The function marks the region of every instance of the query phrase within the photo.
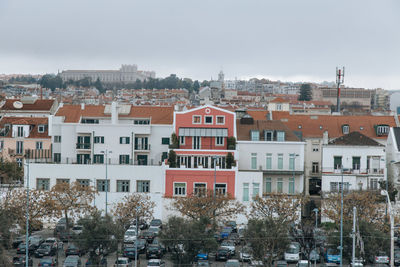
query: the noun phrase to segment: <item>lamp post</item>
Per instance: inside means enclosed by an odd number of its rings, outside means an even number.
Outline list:
[[[343,166],[341,163],[341,186],[339,187],[341,190],[341,206],[340,223],[340,267],[344,266],[343,265],[343,193],[344,189],[343,178]]]
[[[25,266],[28,267],[29,265],[29,196],[30,198],[29,191],[29,158],[26,158],[26,163],[24,163],[27,167],[26,177],[27,181],[26,186],[27,184],[26,202],[27,200],[26,209],[26,235],[25,239],[26,243],[25,249],[26,249],[25,255],[25,259],[26,263]]]
[[[105,151],[101,151],[105,156],[105,162],[106,160],[105,169],[106,186],[105,203],[105,214],[107,217],[108,211],[107,213],[108,205],[108,192],[109,188],[108,175],[108,154],[113,152],[106,149]]]
[[[392,207],[388,191],[384,190],[382,190],[381,193],[381,195],[385,195],[387,199],[388,210],[390,218],[390,237],[391,241],[390,250],[390,266],[393,267],[394,265],[394,219]]]

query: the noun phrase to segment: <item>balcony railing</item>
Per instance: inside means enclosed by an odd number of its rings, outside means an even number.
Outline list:
[[[47,158],[45,159],[50,159],[52,158],[52,154],[50,149],[25,149],[25,154],[27,158],[32,159],[42,159]]]
[[[89,149],[91,148],[91,144],[89,143],[76,143],[76,149]]]
[[[135,150],[143,150],[145,151],[150,150],[150,144],[135,144]]]
[[[344,169],[336,168],[323,168],[322,171],[324,173],[328,173],[339,174],[343,173],[344,174],[354,174],[367,175],[372,174],[383,175],[384,173],[384,169],[382,168],[378,168],[362,169],[358,169],[342,168]]]

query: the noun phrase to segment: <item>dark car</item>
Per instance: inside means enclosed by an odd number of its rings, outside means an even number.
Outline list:
[[[17,248],[17,254],[25,254],[26,252],[26,243],[20,243]]]
[[[137,241],[137,243],[138,254],[144,253],[146,252],[147,244],[146,240],[144,239],[138,239],[138,241],[137,239],[133,245],[134,248],[136,244]],[[154,243],[154,240],[153,241]]]
[[[19,236],[15,238],[12,243],[12,247],[15,249],[20,245],[18,244],[25,242],[26,240],[26,236]]]
[[[159,259],[161,258],[163,253],[162,254],[162,249],[160,245],[154,244],[152,244],[147,247],[146,256],[147,259],[153,258],[154,259]]]
[[[164,244],[162,244],[162,243],[158,237],[157,237],[153,240],[152,244],[160,245],[161,248],[163,253],[166,253],[167,251],[167,250]]]
[[[37,258],[45,256],[52,256],[56,254],[57,248],[51,244],[46,243],[42,243],[39,247],[35,252],[34,254]]]
[[[143,220],[139,220],[139,229],[142,230],[143,230],[148,228],[148,223],[147,225],[146,221]],[[132,225],[136,226],[136,220],[133,220]]]
[[[40,236],[36,235],[34,236],[30,236],[28,240],[29,240],[29,250],[33,252],[34,251],[44,242],[44,239]]]
[[[136,251],[136,250],[135,246],[126,246],[123,251],[123,257],[126,257],[131,259],[135,259]],[[139,255],[139,251],[138,249],[138,253]]]
[[[47,257],[45,258],[41,258],[38,264],[38,266],[43,267],[51,266],[55,266],[59,265],[57,263],[57,259],[53,257]]]
[[[65,255],[67,256],[71,255],[75,255],[82,256],[84,254],[83,251],[80,250],[77,246],[73,244],[69,244],[66,250],[65,251]]]
[[[276,261],[274,264],[275,267],[287,267],[288,265],[287,261],[283,260],[278,260],[280,261]]]
[[[216,261],[224,261],[228,260],[231,256],[229,249],[223,248],[219,248],[216,253],[215,258]]]
[[[25,255],[18,255],[13,257],[13,266],[16,267],[25,267],[26,265],[26,260]],[[29,257],[28,260],[28,266],[33,266],[33,261],[31,257]]]
[[[148,243],[152,243],[156,235],[155,232],[147,231],[143,231],[140,236],[140,239],[145,239]]]
[[[400,266],[400,251],[395,251],[394,258],[394,265],[396,266]]]
[[[162,228],[162,221],[159,219],[153,219],[150,223],[150,228],[151,226],[155,227],[159,227]]]

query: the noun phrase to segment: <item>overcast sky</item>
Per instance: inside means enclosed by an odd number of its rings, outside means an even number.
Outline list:
[[[394,0],[195,0],[0,0],[0,73],[55,73],[59,70],[70,69],[118,69],[121,64],[136,63],[140,69],[156,71],[157,77],[164,77],[174,72],[180,77],[189,77],[200,80],[215,78],[222,67],[227,79],[257,77],[295,81],[333,81],[335,77],[335,66],[346,66],[345,85],[372,88],[400,89],[400,0]]]

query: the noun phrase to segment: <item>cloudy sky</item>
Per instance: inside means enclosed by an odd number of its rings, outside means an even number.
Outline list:
[[[65,69],[117,69],[121,64],[136,63],[140,69],[156,71],[158,77],[164,77],[175,72],[178,76],[199,79],[215,78],[222,68],[227,79],[255,77],[296,81],[333,81],[335,77],[335,66],[346,66],[345,83],[349,86],[360,86],[370,88],[400,89],[400,0],[192,0],[0,0],[0,73],[53,73]]]

